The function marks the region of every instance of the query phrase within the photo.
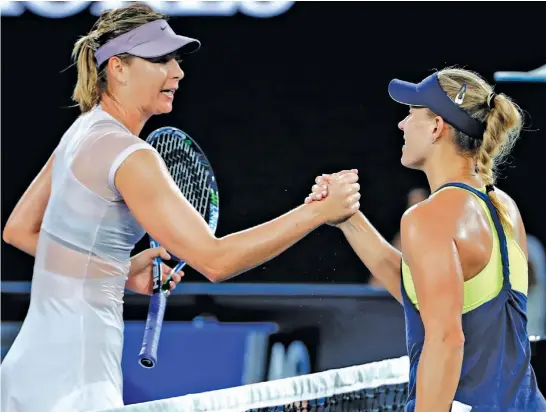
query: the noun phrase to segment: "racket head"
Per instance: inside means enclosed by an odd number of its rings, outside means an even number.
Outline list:
[[[162,158],[173,180],[184,196],[201,215],[205,220],[214,234],[217,228],[219,215],[219,194],[217,181],[209,160],[199,145],[186,133],[175,127],[166,126],[155,130],[147,137],[146,142],[156,150]],[[169,252],[173,260],[180,262],[179,258]]]

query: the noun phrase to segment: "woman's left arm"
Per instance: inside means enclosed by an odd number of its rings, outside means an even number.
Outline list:
[[[425,333],[424,345],[418,366],[416,396],[416,412],[432,411],[449,412],[459,383],[463,359],[463,352],[465,339],[462,327],[463,293],[464,280],[458,252],[454,239],[456,219],[446,216],[448,212],[437,208],[432,208],[430,204],[425,203],[409,210],[402,219],[401,228],[402,250],[404,259],[410,268],[419,306],[420,315],[424,325]]]

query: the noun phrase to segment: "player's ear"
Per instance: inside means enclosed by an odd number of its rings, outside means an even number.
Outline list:
[[[432,120],[431,135],[432,143],[436,143],[436,142],[441,136],[445,134],[449,126],[444,120],[441,116],[435,116]]]

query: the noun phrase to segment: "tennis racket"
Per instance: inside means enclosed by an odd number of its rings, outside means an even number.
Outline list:
[[[149,135],[146,141],[155,148],[163,159],[174,181],[185,197],[202,216],[208,224],[213,233],[215,233],[219,215],[219,200],[217,184],[214,173],[207,158],[201,149],[190,136],[177,128],[169,127],[164,127],[156,130]],[[139,360],[140,365],[146,368],[153,368],[157,363],[157,354],[160,335],[166,306],[169,283],[172,279],[172,275],[180,271],[187,263],[171,254],[171,258],[178,262],[165,282],[161,283],[161,257],[154,258],[153,265],[153,287]],[[158,247],[159,243],[149,235],[150,248]]]

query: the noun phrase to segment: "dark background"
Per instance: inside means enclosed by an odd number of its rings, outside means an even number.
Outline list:
[[[531,70],[546,63],[546,54],[542,45],[546,35],[542,4],[525,3],[495,3],[494,9],[487,3],[296,3],[286,13],[265,20],[240,13],[227,17],[171,17],[171,25],[179,33],[200,38],[204,47],[182,64],[186,74],[171,114],[151,119],[141,137],[164,125],[178,126],[196,139],[209,157],[219,181],[221,213],[218,232],[220,236],[267,221],[302,203],[317,174],[358,167],[362,186],[361,209],[389,240],[396,234],[410,188],[427,184],[423,174],[402,168],[400,161],[402,141],[397,122],[405,116],[407,108],[389,100],[387,83],[395,77],[417,82],[436,69],[455,64],[476,70],[492,83],[495,70]],[[68,108],[76,74],[69,57],[76,38],[89,30],[97,17],[85,10],[71,17],[50,20],[26,11],[19,17],[2,17],[2,214],[2,228],[20,196],[46,161],[62,135],[78,115],[78,108]],[[527,111],[527,128],[497,183],[517,201],[529,232],[546,242],[541,183],[544,177],[546,83],[501,83],[495,89],[511,96]],[[355,283],[367,281],[368,273],[336,228],[322,227],[279,257],[229,282],[314,282]],[[2,243],[2,280],[31,280],[33,259]],[[186,280],[205,281],[203,277],[187,268]]]
[[[546,65],[544,10],[539,3],[484,3],[304,2],[292,5],[285,13],[266,19],[239,12],[233,15],[172,17],[169,22],[178,33],[201,39],[202,49],[183,63],[185,74],[171,114],[152,118],[141,135],[144,139],[153,129],[168,125],[180,128],[197,140],[214,166],[220,189],[219,237],[275,218],[300,204],[308,193],[316,175],[354,167],[360,169],[361,209],[389,241],[396,235],[410,189],[428,186],[423,174],[400,166],[402,135],[396,125],[408,111],[388,98],[387,86],[392,77],[417,82],[435,70],[456,64],[479,72],[492,84],[495,71],[527,71]],[[275,259],[223,284],[209,285],[203,276],[187,267],[185,281],[169,299],[165,322],[176,327],[177,322],[195,322],[196,317],[212,318],[212,327],[222,345],[211,356],[199,345],[207,331],[202,326],[177,328],[174,339],[163,338],[160,350],[166,351],[169,343],[183,349],[159,355],[172,359],[156,370],[157,382],[179,382],[172,397],[194,390],[211,390],[241,384],[237,379],[219,386],[208,377],[194,378],[205,370],[230,371],[241,365],[230,349],[246,357],[247,348],[227,344],[228,329],[236,322],[274,323],[279,330],[267,338],[263,349],[265,372],[253,371],[265,381],[273,343],[303,342],[309,353],[309,373],[406,355],[403,308],[384,292],[356,284],[368,282],[369,274],[338,230],[325,225]],[[70,17],[55,19],[41,17],[28,10],[15,17],[1,17],[2,229],[16,203],[79,113],[70,98],[77,75],[69,57],[75,41],[89,30],[97,18],[87,8]],[[526,130],[500,174],[498,186],[516,199],[529,233],[546,243],[546,225],[543,220],[546,136],[546,83],[498,83],[495,90],[512,96],[526,112]],[[29,305],[29,285],[4,281],[31,281],[33,259],[2,242],[2,318],[1,355],[6,353],[18,332]],[[125,299],[124,319],[144,327],[150,298],[128,294]],[[149,386],[150,375],[124,368],[125,388]],[[184,348],[193,344],[200,348],[191,371],[186,363],[183,382],[174,360],[185,361]],[[535,347],[533,361],[541,386],[545,386],[544,341]],[[125,348],[139,348],[142,334],[138,331],[126,338]],[[136,366],[136,352],[124,356],[124,367]],[[183,2],[161,3],[170,7],[182,7]],[[240,9],[253,2],[231,2]],[[134,252],[148,245],[145,237]],[[28,2],[24,7],[39,7],[38,2]],[[282,285],[278,283],[301,283],[305,285]],[[317,283],[328,283],[327,291]]]

